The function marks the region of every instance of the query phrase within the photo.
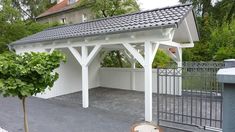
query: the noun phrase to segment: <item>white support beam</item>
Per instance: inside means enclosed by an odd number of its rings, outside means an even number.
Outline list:
[[[182,48],[181,47],[177,47],[177,51],[176,54],[177,60],[181,62],[182,64]]]
[[[68,48],[75,58],[79,63],[81,66],[83,62],[82,63],[82,58],[78,51],[74,48],[72,47],[68,47]]]
[[[177,50],[177,55],[178,61],[176,62],[178,67],[178,68],[182,68],[182,48],[178,47]],[[182,76],[179,76],[178,79],[179,91],[178,89],[179,93],[177,94],[182,95]],[[180,74],[182,75],[182,70],[180,70]]]
[[[145,42],[145,63],[144,67],[145,73],[145,121],[151,122],[152,120],[152,44],[149,42]]]
[[[135,76],[136,69],[135,71],[136,67],[136,61],[132,61],[134,62],[131,62],[131,69],[132,67],[131,72],[131,88],[132,90],[136,90],[135,81],[136,77],[135,79],[136,74]]]
[[[142,35],[134,38],[135,39],[128,37],[122,37],[110,38],[109,40],[105,40],[105,38],[101,39],[99,38],[95,39],[91,38],[88,40],[89,37],[84,39],[67,39],[63,41],[63,43],[61,43],[61,41],[56,40],[54,41],[48,41],[43,44],[39,44],[37,43],[33,44],[34,46],[34,48],[42,47],[46,49],[57,48],[61,48],[76,47],[80,47],[84,45],[89,46],[94,46],[98,44],[105,45],[111,45],[122,44],[122,42],[133,44],[139,43],[143,43],[146,41],[144,40],[149,40],[153,42],[164,41],[170,41],[172,40],[168,37],[162,38],[156,38],[156,36],[152,34],[147,35],[146,33]],[[14,44],[14,48],[16,47]]]
[[[155,56],[159,47],[159,43],[158,42],[153,44],[154,46],[153,45],[154,49],[153,47],[152,61],[151,62],[153,63]]]
[[[88,50],[87,46],[83,46],[81,47],[82,55],[80,55],[78,51],[73,47],[68,47],[71,52],[76,59],[80,64],[82,67],[82,96],[83,108],[88,108],[89,106],[89,89],[88,70],[87,60],[88,56]]]
[[[185,27],[186,25],[187,33],[188,37],[191,44],[193,44],[193,41],[191,33],[187,22],[187,19],[185,17],[184,21]]]
[[[87,58],[84,63],[85,63],[86,66],[90,66],[89,65],[98,53],[100,51],[101,47],[101,45],[96,45]]]
[[[181,44],[175,42],[169,41],[161,41],[158,43],[162,46],[160,47],[181,47]]]
[[[127,52],[126,50],[122,50],[123,55],[125,56],[130,63],[134,63],[134,61],[136,61],[134,57]]]
[[[123,43],[124,47],[128,50],[139,63],[144,67],[145,65],[143,56],[133,47],[132,48],[131,44],[125,43]]]
[[[89,85],[88,76],[88,66],[83,62],[86,62],[86,60],[88,56],[88,50],[87,46],[82,46],[82,63],[83,61],[82,66],[82,94],[83,108],[88,108],[89,106],[89,87],[88,83]]]
[[[181,44],[181,48],[193,48],[194,47],[194,43],[190,44]]]

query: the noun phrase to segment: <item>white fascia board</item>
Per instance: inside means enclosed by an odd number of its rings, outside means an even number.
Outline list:
[[[49,41],[44,42],[41,47],[45,48],[43,49],[59,48],[78,47],[84,46],[84,45],[88,46],[103,45],[112,45],[126,43],[134,44],[139,43],[144,43],[146,40],[155,42],[162,41],[170,41],[171,39],[169,36],[169,35],[164,36],[163,33],[164,35],[163,31],[167,32],[169,30],[165,30],[158,29],[154,30],[144,31],[129,33],[123,33],[119,34],[107,35],[98,36],[82,38],[66,39],[61,40]],[[34,48],[38,48],[40,46],[36,44],[38,43],[35,43],[31,44],[24,44],[24,46],[27,46],[34,45]],[[17,46],[16,44],[14,47]],[[168,34],[170,33],[169,31]],[[109,39],[106,38],[108,37]]]

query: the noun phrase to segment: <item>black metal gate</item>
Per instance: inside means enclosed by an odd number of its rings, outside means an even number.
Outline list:
[[[203,128],[209,127],[212,128],[222,128],[222,96],[223,86],[216,81],[216,74],[218,70],[224,66],[224,64],[220,62],[183,62],[183,67],[167,67],[158,69],[158,75],[157,80],[158,88],[157,92],[158,104],[157,108],[158,110],[157,115],[159,125],[163,122],[177,123],[178,124],[196,126]]]

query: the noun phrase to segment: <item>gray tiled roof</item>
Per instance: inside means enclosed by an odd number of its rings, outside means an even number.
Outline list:
[[[62,26],[57,27],[48,29],[30,36],[14,42],[10,44],[12,45],[17,44],[22,44],[40,42],[54,40],[69,38],[82,37],[89,36],[106,34],[110,34],[124,32],[128,32],[138,30],[144,30],[152,28],[177,27],[186,16],[192,9],[192,5],[190,4],[186,4],[188,5],[180,5],[158,9],[141,12],[130,14],[101,19],[72,25]]]

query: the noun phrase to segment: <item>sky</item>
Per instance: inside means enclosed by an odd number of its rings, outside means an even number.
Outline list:
[[[152,9],[165,7],[170,6],[181,4],[179,2],[179,0],[138,0],[138,2],[140,5],[141,10],[148,10]]]

